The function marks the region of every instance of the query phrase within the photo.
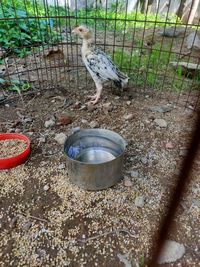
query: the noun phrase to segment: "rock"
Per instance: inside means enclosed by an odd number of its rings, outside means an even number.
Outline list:
[[[67,125],[72,123],[72,117],[68,115],[62,115],[58,117],[58,124],[61,125]]]
[[[14,229],[16,227],[17,223],[17,218],[18,220],[17,216],[14,216],[11,221],[10,224],[10,228]]]
[[[187,78],[192,78],[199,73],[200,73],[200,65],[198,64],[186,62],[170,62],[169,64],[176,70],[180,70],[181,68],[181,74],[187,76]]]
[[[179,155],[183,157],[185,157],[187,155],[188,151],[186,148],[182,148],[184,149],[180,149]]]
[[[132,263],[128,261],[129,255],[130,254],[121,255],[123,254],[118,253],[117,256],[119,259],[124,265],[124,267],[131,267],[132,265]]]
[[[44,124],[46,128],[47,128],[51,127],[55,125],[55,121],[51,119],[44,122],[46,123]]]
[[[197,33],[196,32],[195,30],[194,32],[190,33],[187,37],[186,41],[187,47],[189,50],[195,48],[193,49],[200,50],[200,39]]]
[[[130,179],[126,177],[124,179],[124,186],[129,187],[133,186],[132,185],[132,183]]]
[[[23,119],[23,124],[29,123],[33,122],[33,119],[29,117],[27,117]]]
[[[135,170],[131,171],[131,176],[132,178],[136,178],[140,175],[139,174],[138,170]]]
[[[33,137],[34,132],[30,131],[26,133],[27,135],[31,137],[32,135]]]
[[[104,103],[103,106],[104,108],[108,108],[111,107],[111,102],[106,102],[108,103]]]
[[[49,190],[49,186],[47,185],[46,184],[43,188],[44,191],[48,191]]]
[[[131,105],[131,101],[127,101],[126,103],[129,107]]]
[[[87,106],[86,105],[82,105],[79,109],[80,110],[87,110]]]
[[[147,164],[148,161],[146,157],[142,157],[141,160],[141,161],[143,164]]]
[[[174,148],[174,144],[173,146],[172,142],[168,142],[165,144],[165,148],[168,149],[173,149]]]
[[[58,133],[60,134],[56,134],[54,139],[56,140],[58,144],[63,145],[64,144],[67,137],[64,133]]]
[[[166,128],[167,126],[167,122],[163,119],[155,119],[154,121],[156,125],[160,127],[161,128]]]
[[[89,124],[91,128],[99,128],[99,123],[95,121],[93,121]]]
[[[185,29],[181,27],[167,27],[169,28],[165,28],[161,34],[163,36],[167,37],[171,37],[171,38],[180,36],[183,32],[184,34]]]
[[[127,114],[129,115],[125,115],[124,114],[123,119],[128,120],[130,120],[134,118],[133,114]]]
[[[23,230],[27,231],[31,228],[32,224],[31,222],[27,222],[22,226]]]
[[[21,129],[17,128],[15,129],[15,133],[21,133]]]
[[[58,166],[58,169],[63,170],[61,169],[65,169],[65,165],[66,164],[62,163]]]
[[[145,200],[144,196],[139,196],[135,198],[135,206],[143,208],[142,207],[144,206]]]
[[[85,119],[83,119],[80,121],[84,124],[88,123],[89,122]]]
[[[45,143],[46,142],[46,138],[44,137],[39,137],[38,139],[39,143]]]
[[[45,257],[46,253],[47,252],[43,249],[37,249],[37,253],[39,257]]]
[[[156,112],[163,113],[169,112],[174,108],[167,106],[158,106],[154,107],[150,108],[150,109],[152,112]]]
[[[159,257],[158,262],[160,264],[176,262],[179,259],[185,254],[185,249],[184,245],[174,241],[168,240],[166,240],[166,241]]]

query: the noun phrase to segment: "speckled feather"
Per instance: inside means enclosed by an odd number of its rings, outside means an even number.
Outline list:
[[[116,65],[112,62],[111,58],[98,48],[95,48],[82,55],[83,57],[83,61],[90,74],[95,82],[100,83],[102,83],[113,80],[116,85],[116,86],[121,87],[127,83],[128,79],[128,77],[119,70]]]

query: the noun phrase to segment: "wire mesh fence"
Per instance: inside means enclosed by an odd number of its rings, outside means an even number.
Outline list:
[[[71,34],[71,30],[77,25],[84,24],[90,27],[93,32],[95,44],[103,49],[111,56],[120,69],[128,74],[130,78],[129,83],[130,90],[139,93],[152,92],[188,107],[195,109],[198,105],[199,99],[200,68],[199,63],[199,20],[193,24],[181,22],[180,17],[169,12],[173,1],[165,6],[165,13],[161,13],[163,9],[163,1],[157,1],[157,5],[153,12],[137,4],[133,12],[129,12],[130,1],[114,1],[111,6],[106,0],[102,8],[97,0],[92,4],[85,0],[82,9],[78,8],[78,0],[74,2],[74,8],[70,9],[68,1],[64,1],[61,6],[59,1],[54,1],[2,0],[0,6],[0,19],[1,79],[2,88],[10,84],[16,88],[16,83],[26,89],[32,86],[45,87],[49,84],[60,85],[66,88],[76,88],[78,84],[84,87],[92,85],[91,81],[81,61],[80,52],[81,42]],[[192,4],[189,11],[189,16],[192,10]]]
[[[4,94],[8,90],[19,92],[29,90],[48,88],[55,86],[63,87],[67,95],[67,90],[76,90],[94,87],[93,82],[81,61],[81,41],[70,32],[77,25],[84,24],[92,29],[95,44],[100,47],[109,54],[122,71],[128,74],[130,78],[128,87],[129,91],[141,94],[152,94],[167,99],[182,106],[197,110],[199,106],[200,93],[199,89],[200,85],[200,43],[199,30],[200,24],[198,19],[193,23],[189,22],[190,15],[193,11],[193,3],[188,10],[188,18],[185,22],[181,21],[179,16],[170,12],[173,1],[156,1],[157,5],[151,10],[148,6],[149,1],[138,1],[133,11],[129,11],[130,1],[114,1],[111,6],[106,0],[102,8],[100,1],[95,0],[92,7],[89,1],[84,1],[84,5],[80,10],[78,0],[74,2],[73,9],[66,0],[62,3],[56,0],[50,2],[44,1],[12,0],[1,0],[0,5],[0,84]],[[191,163],[193,158],[190,154],[186,162]],[[144,5],[139,5],[139,2],[144,2]],[[181,200],[177,198],[176,204]],[[161,12],[165,7],[165,13]],[[163,243],[164,237],[159,244]],[[179,192],[181,196],[183,190]],[[155,252],[155,262],[157,256]]]

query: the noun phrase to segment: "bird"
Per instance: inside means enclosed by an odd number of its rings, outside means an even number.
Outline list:
[[[113,81],[116,86],[121,89],[128,83],[129,77],[125,74],[119,70],[119,69],[113,62],[109,56],[104,52],[93,44],[92,31],[84,25],[75,27],[72,31],[72,33],[78,35],[82,40],[82,46],[81,50],[82,58],[84,64],[91,76],[96,86],[96,94],[92,96],[88,96],[90,99],[90,103],[95,105],[99,101],[103,88],[103,84],[109,81]]]

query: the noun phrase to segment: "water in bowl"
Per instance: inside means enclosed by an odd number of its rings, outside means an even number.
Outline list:
[[[79,149],[76,148],[77,153],[75,154],[73,158],[81,162],[92,164],[97,164],[107,162],[112,160],[116,158],[117,156],[116,152],[108,148],[102,147],[89,147],[85,148]]]

